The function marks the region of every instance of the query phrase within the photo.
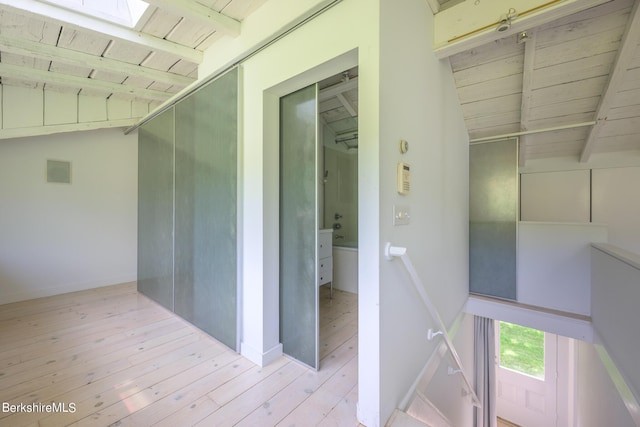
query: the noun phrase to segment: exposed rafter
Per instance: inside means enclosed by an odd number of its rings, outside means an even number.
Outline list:
[[[215,11],[193,0],[143,0],[148,4],[170,11],[178,15],[214,28],[226,34],[234,37],[240,34],[241,23],[221,13]]]
[[[130,95],[137,98],[163,101],[169,98],[172,94],[170,93],[147,89],[142,89],[127,85],[74,76],[31,68],[27,68],[8,64],[0,63],[0,73],[3,77],[49,83],[81,89],[82,88],[98,90],[107,93],[117,93]]]
[[[323,101],[327,99],[332,98],[347,91],[358,88],[358,77],[354,77],[344,82],[339,83],[321,90],[319,93],[319,100]]]
[[[11,53],[59,62],[96,69],[109,72],[124,73],[130,76],[144,78],[173,85],[186,86],[193,82],[196,79],[189,77],[161,71],[116,60],[109,58],[96,56],[68,49],[22,39],[13,39],[0,35],[0,50],[3,52]]]
[[[35,14],[55,20],[80,29],[108,36],[112,38],[137,44],[146,47],[150,50],[168,53],[197,64],[202,61],[202,52],[162,39],[96,18],[35,0],[0,0],[0,5],[6,8],[11,8],[20,13]]]
[[[625,74],[634,55],[636,49],[640,41],[640,14],[638,11],[640,2],[636,0],[632,8],[620,45],[606,88],[597,108],[595,117],[597,124],[591,130],[587,138],[580,157],[580,162],[588,162],[593,150],[598,135],[605,123],[614,99],[623,81]]]
[[[529,122],[528,115],[530,108],[532,93],[532,86],[536,47],[536,35],[532,32],[527,32],[528,37],[525,46],[523,72],[523,76],[520,125],[521,123],[521,131],[529,131]],[[527,136],[524,135],[519,138],[519,166],[524,167],[526,162]]]
[[[356,117],[358,114],[356,110],[349,100],[341,93],[340,93],[336,95],[337,98],[343,106],[349,113],[352,117]]]
[[[440,5],[438,1],[436,0],[426,0],[431,10],[434,15],[438,13],[440,10]]]

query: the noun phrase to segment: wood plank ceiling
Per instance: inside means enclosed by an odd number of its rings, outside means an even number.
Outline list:
[[[436,55],[449,58],[469,135],[472,140],[509,134],[555,128],[560,129],[520,136],[521,166],[528,159],[572,156],[587,161],[592,153],[640,149],[640,25],[639,0],[602,0],[600,5],[527,28],[527,41],[519,44],[517,33],[459,52]],[[268,0],[144,0],[151,5],[133,29],[52,5],[51,0],[0,0],[0,76],[2,84],[161,103],[195,80],[203,51],[225,35],[238,36],[242,20]],[[357,116],[357,94],[340,92],[345,99],[324,99],[326,107],[336,104],[344,118]],[[445,7],[453,8],[461,1],[426,0],[436,14]],[[88,0],[62,0],[68,3],[82,3]],[[325,119],[333,121],[327,110]]]
[[[27,0],[0,0],[0,74],[1,84],[109,97],[117,97],[160,103],[193,82],[197,77],[198,66],[202,59],[202,51],[225,35],[238,36],[241,21],[267,0],[146,0],[150,5],[134,28],[80,13],[87,0],[63,0],[59,2],[68,8],[59,7],[51,1]],[[114,0],[119,2],[117,7],[122,7],[123,0]]]
[[[469,135],[472,141],[513,133],[526,133],[520,136],[520,164],[524,165],[527,159],[558,157],[572,157],[587,162],[592,153],[640,150],[640,16],[637,0],[614,0],[525,30],[526,41],[519,40],[522,31],[463,52],[453,54],[449,58]],[[553,131],[535,132],[535,130],[558,129]]]

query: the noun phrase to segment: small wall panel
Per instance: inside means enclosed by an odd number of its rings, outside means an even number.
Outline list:
[[[570,171],[521,174],[521,221],[529,221],[562,222],[588,223],[590,219],[590,170]]]

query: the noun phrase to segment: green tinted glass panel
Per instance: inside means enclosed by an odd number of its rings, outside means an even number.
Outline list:
[[[175,226],[175,312],[228,346],[237,350],[237,302],[237,148],[238,74],[236,69],[217,79],[176,105]]]
[[[517,233],[518,196],[517,157],[517,140],[507,140],[498,142],[471,145],[469,159],[469,244],[470,292],[516,300],[516,255]]]
[[[168,110],[139,128],[138,139],[138,283],[138,291],[173,311],[173,167],[174,163],[173,138],[174,129],[173,110]]]
[[[318,304],[317,275],[317,181],[317,92],[315,85],[281,98],[280,108],[280,266],[280,337],[285,353],[314,368],[318,368],[317,330],[318,324],[317,310]]]

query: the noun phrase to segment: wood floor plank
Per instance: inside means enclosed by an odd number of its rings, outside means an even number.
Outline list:
[[[77,410],[73,413],[21,412],[0,414],[0,426],[90,427],[155,425],[172,427],[190,425],[210,426],[253,425],[267,426],[276,424],[357,426],[355,407],[357,396],[357,295],[335,290],[331,300],[328,286],[320,290],[320,329],[321,355],[320,370],[316,372],[287,357],[281,357],[266,367],[259,367],[136,291],[135,282],[102,288],[0,305],[0,400],[15,404],[75,403]]]

